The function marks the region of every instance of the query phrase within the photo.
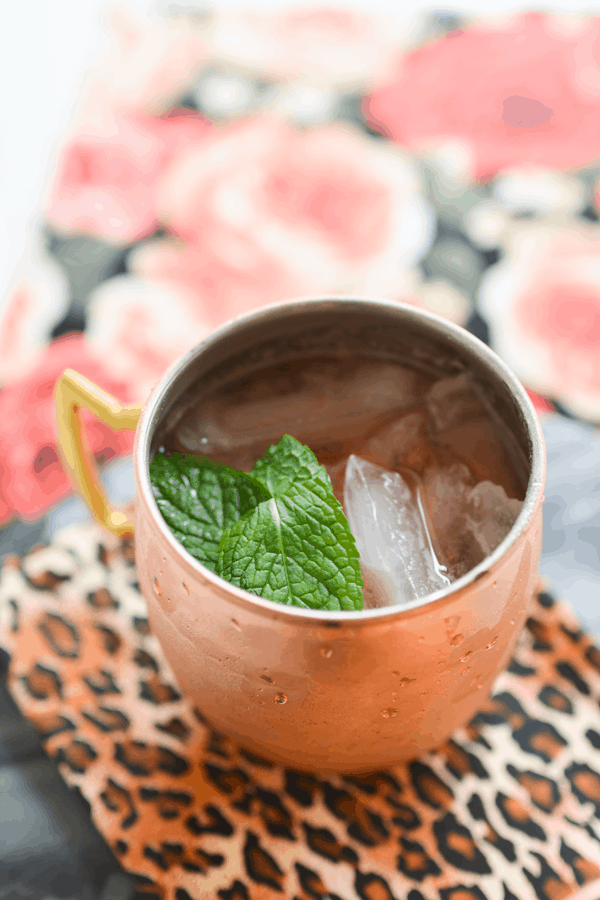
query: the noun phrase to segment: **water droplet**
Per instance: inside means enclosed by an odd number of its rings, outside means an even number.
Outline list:
[[[399,684],[400,687],[405,687],[409,685],[414,683],[415,679],[413,678],[404,677],[400,679]]]
[[[286,704],[288,699],[286,695],[282,693],[278,693],[274,698],[274,701],[279,704]]]
[[[232,619],[231,621],[233,625],[236,630],[241,632],[242,629],[239,623],[236,619]]]
[[[478,690],[482,688],[485,680],[483,676],[480,676],[473,680],[472,685]]]
[[[398,713],[398,710],[394,708],[387,708],[382,711],[381,715],[386,719],[395,717]]]
[[[322,647],[320,651],[321,655],[322,656],[327,659],[331,658],[333,654],[333,650],[331,647],[325,646],[327,647]]]
[[[471,671],[472,666],[466,666],[460,673],[461,675],[465,675],[470,671]]]
[[[163,570],[159,570],[159,575],[162,576],[163,574]]]
[[[490,650],[495,645],[498,640],[499,635],[496,635],[490,643],[486,646],[486,650]]]
[[[460,615],[453,615],[446,618],[445,617],[444,622],[446,626],[447,632],[449,634],[454,630],[460,621]]]
[[[516,618],[514,618],[510,620],[510,623],[513,627],[516,623]]]
[[[460,661],[462,662],[466,662],[472,655],[473,651],[467,651],[463,657],[461,657]]]
[[[417,643],[420,644],[424,643],[425,639],[425,636],[422,635],[418,637]]]
[[[162,595],[162,589],[158,580],[156,576],[153,579],[153,589],[155,593],[158,597]]]
[[[464,639],[464,635],[459,633],[460,634],[456,634],[451,640],[450,643],[452,647],[456,647],[460,645],[463,641]]]
[[[182,586],[187,596],[190,592],[188,587],[187,586],[184,582],[182,582]]]
[[[262,680],[271,685],[275,684],[274,680],[267,675],[261,673],[260,677]]]

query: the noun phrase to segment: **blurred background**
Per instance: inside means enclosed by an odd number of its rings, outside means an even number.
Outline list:
[[[499,0],[439,8],[416,2],[371,2],[369,6],[332,0],[290,3],[151,3],[62,2],[50,5],[37,1],[7,8],[2,31],[1,222],[0,391],[0,554],[22,551],[87,514],[70,493],[54,445],[52,390],[61,369],[72,365],[127,402],[142,402],[168,364],[227,318],[285,297],[322,293],[360,293],[407,301],[439,313],[487,341],[518,372],[542,417],[549,451],[543,571],[591,629],[600,632],[595,599],[600,582],[600,236],[597,195],[600,172],[600,9],[588,4],[547,4],[537,9]],[[90,441],[115,501],[131,496],[130,437],[89,421]]]

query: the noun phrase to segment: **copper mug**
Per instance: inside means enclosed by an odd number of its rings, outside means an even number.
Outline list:
[[[113,428],[137,428],[134,450],[135,492],[135,553],[140,586],[147,603],[151,627],[183,689],[211,724],[254,752],[295,768],[346,773],[378,769],[433,749],[475,713],[510,658],[523,625],[536,584],[541,544],[541,506],[545,466],[543,441],[536,413],[519,381],[494,353],[464,330],[436,316],[402,303],[360,298],[300,299],[263,308],[225,324],[171,367],[159,381],[143,408],[126,408],[75,372],[65,372],[57,387],[59,443],[64,465],[97,517],[111,532],[130,532],[134,524],[108,507],[85,449],[78,417],[78,407],[87,407]],[[302,357],[353,353],[427,367],[442,376],[468,369],[495,408],[521,460],[525,496],[521,512],[509,534],[489,557],[446,589],[403,606],[354,612],[320,612],[275,604],[233,586],[202,566],[174,537],[158,509],[150,485],[149,462],[163,432],[192,394],[200,398],[216,381],[233,380],[256,369]],[[282,421],[281,434],[293,431],[293,423]]]

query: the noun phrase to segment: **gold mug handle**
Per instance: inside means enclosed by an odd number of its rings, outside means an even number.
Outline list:
[[[109,531],[119,536],[133,532],[133,522],[122,512],[110,508],[83,431],[79,411],[82,407],[95,414],[100,421],[118,431],[136,428],[142,410],[141,406],[124,407],[116,399],[80,374],[67,368],[56,383],[55,401],[58,447],[63,465],[75,490],[84,498],[97,521]]]

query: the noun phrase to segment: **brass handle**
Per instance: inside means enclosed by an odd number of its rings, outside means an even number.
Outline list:
[[[118,431],[136,428],[141,412],[142,406],[124,407],[113,397],[74,370],[66,369],[58,380],[55,391],[56,418],[58,445],[63,465],[76,491],[84,498],[97,521],[113,534],[121,535],[133,532],[133,522],[123,513],[110,508],[99,479],[94,461],[83,432],[79,410],[81,406],[96,415],[101,422]]]

